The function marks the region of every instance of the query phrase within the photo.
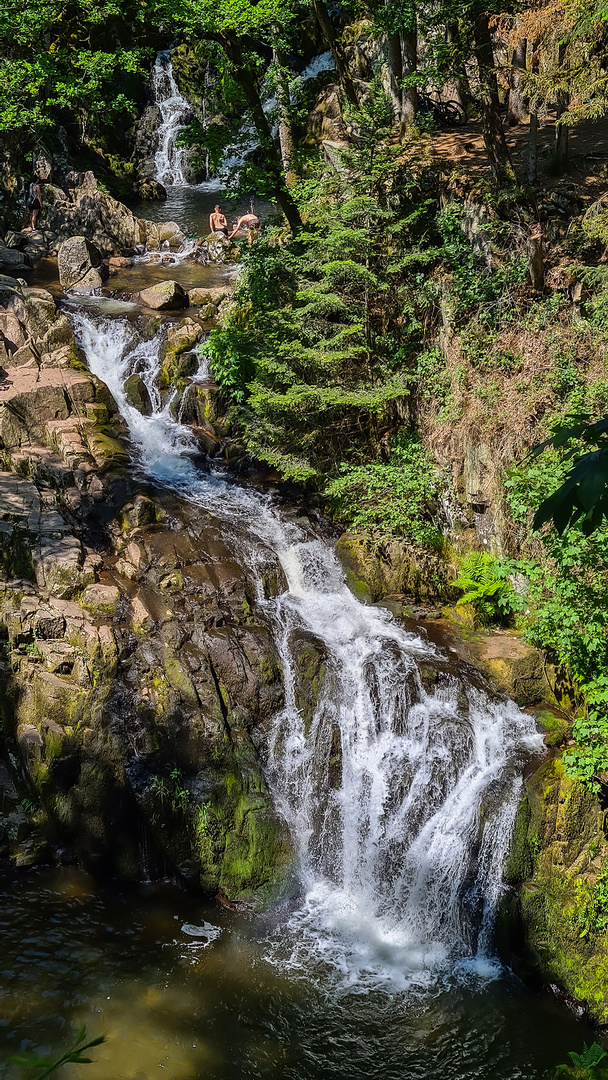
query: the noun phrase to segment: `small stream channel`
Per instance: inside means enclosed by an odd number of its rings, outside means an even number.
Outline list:
[[[108,1036],[89,1066],[69,1066],[73,1080],[147,1080],[152,1076],[217,1080],[261,1077],[366,1080],[530,1080],[546,1076],[591,1034],[549,993],[532,993],[494,958],[492,932],[502,870],[525,765],[541,746],[532,721],[510,703],[493,702],[476,686],[454,684],[428,694],[420,683],[415,661],[437,655],[426,639],[403,629],[388,613],[362,604],[349,593],[329,543],[285,518],[270,496],[196,468],[191,434],[158,402],[153,416],[143,417],[126,402],[122,386],[137,350],[133,324],[106,306],[105,311],[70,310],[90,367],[110,386],[126,422],[141,471],[153,482],[214,511],[252,572],[260,544],[273,550],[286,576],[287,592],[263,603],[282,661],[287,702],[275,721],[265,764],[268,780],[298,849],[302,899],[288,913],[247,921],[164,882],[119,892],[71,868],[0,878],[0,1023],[6,1055],[35,1049],[58,1053],[65,1047],[70,1027],[87,1022],[89,1034]],[[313,634],[327,650],[329,674],[309,733],[302,725],[291,684],[300,633]],[[217,195],[213,189],[180,185],[154,211],[198,234]],[[158,279],[158,268],[142,264],[126,271],[118,286],[132,293]],[[325,764],[335,730],[341,734],[341,782],[329,784]],[[190,287],[220,272],[183,261],[177,269]],[[147,345],[146,378],[155,379],[154,342]],[[18,1076],[13,1066],[0,1065],[0,1077]]]

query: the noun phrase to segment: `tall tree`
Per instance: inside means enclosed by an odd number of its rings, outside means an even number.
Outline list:
[[[386,33],[388,71],[388,87],[399,132],[403,136],[414,120],[418,107],[416,79],[418,60],[418,36],[416,7],[411,0],[385,0],[384,5],[375,11],[375,24]]]
[[[522,37],[517,44],[512,55],[511,75],[506,119],[509,126],[515,126],[524,120],[528,112],[527,106],[524,96],[525,79],[527,55],[527,39]]]
[[[352,107],[357,107],[359,103],[359,94],[348,65],[340,37],[335,28],[327,8],[323,0],[311,0],[313,9],[325,41],[332,54],[341,87],[348,103]]]
[[[463,87],[467,85],[469,70],[477,69],[479,87],[477,96],[481,112],[483,138],[492,173],[496,181],[502,185],[515,183],[515,176],[502,122],[492,30],[496,15],[491,0],[441,0],[436,5],[419,11],[425,43],[425,61],[434,82],[440,85],[453,84],[457,79]]]
[[[136,101],[150,50],[151,32],[140,4],[133,0],[30,0],[26,3],[3,3],[0,7],[0,132],[11,133],[19,142],[22,149],[31,150],[46,131],[62,124],[75,139],[90,130],[92,136],[103,139],[104,133],[114,133],[123,122],[131,122],[136,113]]]
[[[482,132],[487,155],[494,178],[501,184],[515,182],[515,175],[502,123],[495,62],[488,13],[476,4],[474,12],[473,27],[475,50],[479,73],[480,99],[482,114]]]
[[[278,41],[279,32],[277,27],[277,40],[273,49],[273,62],[276,85],[276,92],[278,119],[278,131],[280,151],[285,179],[289,188],[297,181],[297,174],[294,159],[294,140],[291,113],[291,108],[288,72],[284,53]]]

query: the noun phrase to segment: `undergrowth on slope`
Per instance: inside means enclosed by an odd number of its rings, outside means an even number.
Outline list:
[[[432,519],[437,508],[438,477],[427,452],[423,448],[417,435],[413,431],[392,438],[389,461],[380,460],[362,465],[343,465],[339,476],[330,483],[325,491],[327,505],[336,519],[356,530],[368,532],[373,538],[404,537],[416,544],[438,549],[442,546],[443,535]]]

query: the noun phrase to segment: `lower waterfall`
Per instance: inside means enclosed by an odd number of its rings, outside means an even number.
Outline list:
[[[227,539],[255,575],[271,548],[282,567],[288,587],[280,596],[265,600],[260,571],[258,603],[272,625],[283,668],[286,704],[274,719],[265,767],[276,805],[286,819],[298,850],[304,899],[271,947],[276,962],[298,967],[317,962],[350,987],[404,986],[432,981],[441,972],[492,971],[492,926],[526,761],[543,746],[532,719],[512,703],[491,698],[464,675],[453,674],[433,645],[405,629],[385,610],[359,602],[349,590],[331,546],[307,526],[287,518],[270,496],[197,469],[191,458],[198,448],[190,430],[175,421],[155,386],[162,332],[143,343],[128,320],[78,312],[71,317],[91,371],[108,385],[126,421],[142,474],[212,512],[224,524]],[[298,656],[303,642],[313,642],[325,669],[312,719],[304,720],[297,703]],[[124,380],[137,369],[150,390],[154,412],[145,418],[125,399]],[[425,689],[416,663],[422,661],[437,663],[442,673],[430,690]]]

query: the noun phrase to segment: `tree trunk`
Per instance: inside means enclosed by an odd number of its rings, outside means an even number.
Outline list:
[[[489,28],[488,16],[485,11],[477,12],[474,22],[474,33],[479,74],[480,90],[480,101],[482,112],[482,132],[485,146],[493,176],[499,184],[514,184],[516,179],[502,124],[491,36]]]
[[[563,172],[567,166],[569,145],[569,134],[568,127],[558,122],[560,118],[566,110],[569,100],[568,94],[564,92],[560,92],[558,96],[556,111],[555,144],[555,159],[558,172]],[[558,45],[558,67],[561,69],[563,65],[565,56],[566,48],[565,44]]]
[[[355,85],[350,73],[342,45],[335,31],[334,27],[323,0],[312,0],[312,6],[326,43],[332,53],[338,77],[348,103],[354,107],[359,107],[359,96]]]
[[[454,100],[466,111],[471,99],[471,95],[466,74],[454,77],[448,84],[449,90],[449,99]],[[445,36],[447,46],[453,46],[454,53],[458,52],[460,45],[460,32],[457,22],[446,26]],[[452,65],[454,59],[451,59],[450,66]]]
[[[401,126],[402,101],[402,93],[401,84],[403,76],[401,40],[399,32],[390,30],[387,35],[387,57],[389,73],[389,91],[395,115],[396,122]]]
[[[297,180],[297,174],[294,163],[294,142],[291,118],[291,110],[289,86],[284,56],[279,49],[275,47],[273,54],[277,75],[278,134],[282,162],[287,186],[291,187]]]
[[[511,78],[506,119],[510,127],[515,126],[523,121],[527,114],[527,108],[522,92],[525,79],[527,48],[527,39],[521,39],[513,53]]]
[[[417,29],[414,21],[414,29],[401,32],[402,69],[404,78],[415,73],[417,66]],[[418,104],[417,90],[415,86],[409,88],[403,87],[401,101],[401,133],[404,134],[414,121]]]
[[[221,42],[225,52],[234,65],[234,76],[240,85],[246,98],[265,158],[265,167],[271,178],[273,193],[292,230],[296,231],[303,225],[297,206],[288,190],[280,156],[275,145],[269,123],[263,108],[257,85],[248,66],[237,38],[222,37]]]
[[[530,277],[533,289],[535,293],[542,293],[544,286],[544,261],[542,237],[540,226],[537,225],[532,228],[528,238],[528,258]]]
[[[530,119],[528,149],[528,181],[531,186],[535,185],[537,181],[538,169],[538,117],[536,108],[530,109]]]

